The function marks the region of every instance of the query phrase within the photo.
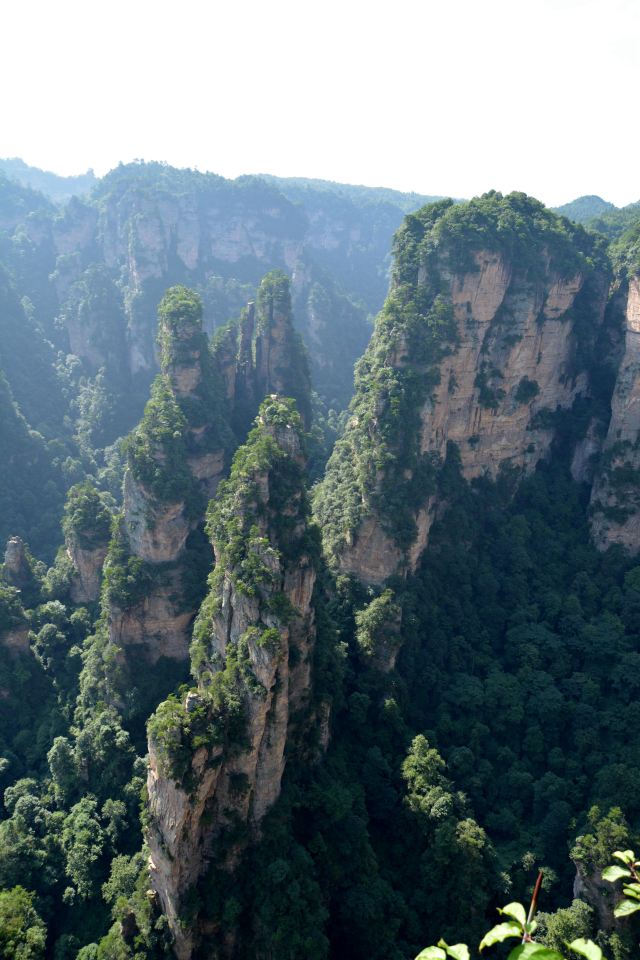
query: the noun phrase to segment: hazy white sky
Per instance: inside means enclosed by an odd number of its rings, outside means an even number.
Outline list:
[[[553,206],[587,193],[596,193],[620,205],[640,199],[638,96],[640,92],[640,0],[325,0],[314,4],[300,0],[44,0],[6,0],[2,13],[0,156],[20,156],[30,163],[65,174],[82,172],[91,166],[101,174],[121,160],[153,159],[233,176],[253,172],[316,177],[437,194],[469,196],[491,189],[527,191]]]

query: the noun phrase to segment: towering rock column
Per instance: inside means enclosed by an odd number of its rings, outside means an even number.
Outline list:
[[[434,516],[446,497],[438,493],[438,470],[452,447],[467,480],[484,474],[494,479],[500,471],[530,472],[548,452],[553,439],[556,410],[570,408],[577,395],[589,393],[585,363],[606,302],[608,271],[588,234],[553,215],[536,201],[521,194],[490,194],[466,204],[434,203],[407,217],[394,242],[395,263],[391,289],[367,352],[357,366],[356,393],[344,437],[337,443],[315,503],[328,554],[340,569],[372,584],[381,584],[392,575],[414,570],[425,548]]]
[[[636,275],[628,280],[624,302],[624,346],[611,404],[611,417],[600,465],[593,486],[590,506],[592,531],[596,545],[603,550],[613,544],[619,544],[635,555],[640,549],[640,276]]]
[[[199,296],[183,287],[170,288],[159,306],[159,339],[162,373],[156,378],[143,419],[127,440],[127,464],[124,486],[124,515],[107,561],[108,581],[113,584],[123,580],[117,575],[125,568],[127,582],[133,581],[133,590],[112,590],[108,599],[109,639],[125,653],[134,645],[152,664],[162,656],[187,661],[191,625],[196,611],[185,594],[184,573],[185,551],[189,535],[203,519],[207,500],[214,492],[225,468],[225,454],[231,443],[224,401],[205,335],[202,330],[202,307]]]
[[[8,538],[5,549],[3,573],[4,579],[9,585],[21,590],[30,583],[32,576],[32,572],[27,558],[25,545],[21,538],[17,536]]]
[[[32,576],[32,572],[26,553],[25,545],[20,537],[15,536],[8,539],[4,556],[4,564],[0,569],[0,586],[7,585],[10,589],[5,596],[0,611],[0,645],[13,653],[27,653],[29,649],[29,625],[20,596],[22,589],[29,586]]]
[[[238,321],[230,325],[218,339],[215,348],[215,354],[223,375],[234,430],[239,440],[243,441],[263,399],[270,394],[294,398],[304,426],[309,429],[311,414],[311,383],[306,352],[299,335],[294,329],[289,278],[280,271],[273,271],[264,277],[259,287],[256,301],[248,304]]]
[[[93,603],[99,599],[103,564],[108,550],[112,517],[103,497],[89,481],[71,487],[68,492],[62,525],[67,553],[74,566],[74,574],[71,581],[70,594],[74,603]]]
[[[209,594],[202,605],[194,631],[191,658],[197,685],[181,703],[173,698],[162,704],[149,724],[150,771],[148,780],[150,823],[147,839],[151,853],[151,876],[174,935],[176,956],[188,960],[208,924],[201,916],[186,924],[180,921],[188,891],[209,867],[233,872],[246,845],[258,836],[262,820],[280,793],[288,746],[311,693],[311,664],[315,633],[312,597],[316,576],[316,540],[310,533],[308,503],[304,487],[301,421],[292,401],[271,397],[264,402],[246,445],[237,452],[229,480],[224,482],[210,508],[208,526],[217,560]],[[212,936],[206,956],[229,956],[232,942]]]

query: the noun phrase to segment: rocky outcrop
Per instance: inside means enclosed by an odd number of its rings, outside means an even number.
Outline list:
[[[619,544],[635,555],[640,549],[640,277],[634,276],[628,281],[624,311],[624,346],[611,403],[611,418],[598,472],[593,485],[590,508],[592,533],[596,545],[603,550],[613,544]]]
[[[388,673],[394,669],[401,644],[401,607],[394,602],[394,596],[391,590],[386,590],[355,614],[356,632],[356,642],[361,660],[367,665],[373,666],[377,671]]]
[[[264,277],[258,289],[256,305],[256,329],[254,345],[255,362],[254,391],[259,400],[271,394],[295,398],[304,426],[308,429],[310,425],[310,380],[306,355],[298,334],[294,331],[291,301],[290,284],[288,277],[280,271],[273,271]]]
[[[98,600],[100,593],[102,569],[107,554],[108,546],[106,542],[90,549],[85,549],[76,541],[67,542],[67,553],[73,564],[75,571],[71,584],[70,593],[72,601],[77,604],[92,603]]]
[[[88,479],[82,483],[74,485],[68,492],[62,523],[67,554],[73,565],[73,572],[70,585],[70,594],[73,602],[82,604],[96,602],[100,595],[103,565],[107,554],[111,533],[112,513],[104,494],[100,493]]]
[[[617,897],[612,889],[611,883],[602,879],[602,869],[587,864],[581,861],[574,861],[576,869],[573,887],[573,894],[574,900],[581,900],[589,904],[595,912],[598,930],[610,934],[619,924],[614,915]]]
[[[166,571],[147,590],[142,598],[135,603],[122,607],[112,603],[109,609],[109,637],[112,644],[122,652],[120,661],[136,663],[140,658],[153,667],[162,657],[177,661],[186,661],[188,654],[188,648],[195,611],[188,606],[186,610],[183,599],[184,587],[180,568]]]
[[[21,538],[16,535],[8,539],[5,549],[3,575],[4,580],[10,585],[21,590],[31,583],[32,575],[31,567],[27,558],[26,547]]]
[[[189,536],[203,523],[206,505],[227,469],[230,449],[245,437],[265,393],[275,391],[294,396],[308,416],[310,404],[310,387],[305,355],[293,327],[288,277],[275,271],[265,277],[260,286],[256,304],[251,304],[210,350],[202,328],[202,306],[198,295],[181,286],[169,290],[160,305],[158,342],[163,373],[155,382],[145,416],[128,441],[128,465],[125,473],[123,535],[127,543],[123,555],[140,561],[146,569],[144,594],[129,605],[112,603],[108,612],[109,636],[126,661],[129,647],[152,664],[162,657],[187,661],[192,622],[196,612],[192,599],[185,599],[185,574]]]
[[[159,366],[155,344],[155,311],[161,291],[175,282],[186,282],[203,296],[205,329],[209,334],[239,312],[267,270],[280,269],[295,277],[294,300],[298,327],[310,349],[316,387],[331,401],[345,405],[351,393],[353,365],[371,336],[367,313],[379,309],[387,284],[388,245],[407,205],[419,206],[420,197],[395,197],[387,203],[354,202],[333,192],[330,205],[327,192],[310,190],[290,203],[279,187],[260,180],[231,182],[209,174],[176,170],[160,164],[132,164],[115,169],[96,186],[93,198],[73,201],[49,226],[47,239],[54,261],[49,271],[57,303],[55,314],[63,323],[71,350],[93,375],[104,366],[108,383],[128,381],[128,390],[143,393]]]
[[[311,662],[315,635],[313,593],[316,576],[314,559],[309,552],[308,509],[302,475],[301,421],[291,401],[265,400],[249,442],[238,452],[231,475],[211,509],[209,523],[216,559],[210,594],[203,603],[194,632],[191,668],[199,683],[183,702],[166,701],[149,724],[150,771],[148,780],[150,823],[148,834],[151,876],[174,935],[176,957],[188,960],[203,931],[216,929],[212,918],[199,917],[186,924],[180,920],[186,894],[206,870],[233,871],[246,845],[259,835],[262,820],[279,795],[288,749],[309,703],[311,688]],[[224,940],[210,946],[208,955],[229,956],[233,945]]]
[[[167,503],[158,500],[156,495],[135,479],[131,470],[127,470],[125,476],[123,506],[128,538],[132,552],[145,562],[156,564],[175,562],[183,550],[193,522],[186,514],[186,505],[183,500]]]
[[[147,572],[145,592],[130,605],[111,604],[108,615],[110,641],[127,657],[127,651],[133,648],[153,664],[161,657],[187,661],[191,626],[196,610],[185,597],[185,553],[189,536],[203,520],[207,499],[214,494],[224,470],[229,442],[228,417],[202,323],[202,305],[197,295],[183,287],[169,289],[161,304],[158,340],[161,354],[162,373],[156,382],[143,419],[131,438],[124,487],[123,534],[126,540],[126,553],[142,563]]]
[[[9,589],[0,610],[0,646],[14,655],[29,652],[29,625],[24,612],[21,594],[22,590],[31,586],[33,577],[25,545],[19,536],[9,537],[6,546],[4,564],[0,569],[1,576],[0,586],[7,585]]]
[[[159,291],[185,276],[204,293],[210,276],[233,275],[236,265],[243,275],[250,263],[256,278],[274,266],[292,270],[302,250],[306,226],[304,217],[275,189],[263,183],[246,192],[229,180],[192,171],[178,171],[159,164],[120,167],[105,178],[97,189],[96,201],[78,202],[54,223],[53,241],[58,257],[55,281],[64,304],[62,311],[75,352],[92,368],[112,365],[114,344],[125,343],[123,359],[130,377],[151,377],[157,369],[154,316]],[[87,268],[100,270],[120,290],[119,304],[101,337],[91,336],[100,307],[90,287],[83,296]],[[226,316],[207,315],[208,331],[234,313],[234,303]]]
[[[306,428],[310,426],[310,409],[311,383],[305,350],[294,328],[289,278],[281,271],[272,271],[263,278],[258,289],[257,301],[250,301],[237,322],[231,325],[216,342],[214,350],[223,377],[234,430],[240,441],[244,438],[264,397],[271,394],[294,397]]]
[[[557,412],[571,407],[576,397],[590,392],[584,361],[605,311],[608,277],[606,268],[587,257],[591,242],[583,231],[567,226],[561,243],[554,216],[528,197],[489,195],[467,205],[436,204],[409,217],[396,239],[394,281],[371,344],[359,366],[351,419],[331,461],[316,504],[327,547],[339,569],[372,584],[382,584],[390,575],[414,571],[428,541],[429,529],[444,497],[437,493],[439,468],[453,451],[463,478],[496,477],[503,472],[528,473],[547,455],[555,435]],[[501,215],[537,215],[537,236],[501,236]],[[483,229],[477,232],[475,216],[483,217]]]

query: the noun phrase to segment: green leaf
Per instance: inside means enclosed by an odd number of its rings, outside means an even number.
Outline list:
[[[639,910],[640,910],[640,902],[632,900],[622,900],[616,907],[614,911],[614,917],[622,917],[630,915]]]
[[[610,882],[614,882],[622,878],[631,876],[631,872],[627,869],[619,866],[613,865],[602,871],[602,875],[603,879]]]
[[[430,946],[421,951],[419,955],[414,960],[446,960],[446,954],[444,950],[436,946]]]
[[[634,852],[630,850],[624,851],[617,851],[612,854],[613,857],[620,860],[624,863],[629,864],[635,862],[635,856]]]
[[[445,941],[441,939],[438,944],[439,947],[444,948],[448,956],[453,958],[453,960],[470,960],[469,948],[464,944],[447,945]]]
[[[579,938],[567,945],[570,949],[589,960],[603,960],[602,950],[593,942],[584,938]]]
[[[528,958],[535,958],[535,960],[564,960],[564,958],[556,951],[537,943],[530,942],[521,945],[513,949],[509,954],[507,960],[528,960]]]
[[[512,918],[518,922],[523,930],[525,928],[527,917],[524,906],[518,902],[513,902],[508,904],[503,908],[498,910],[498,912]]]
[[[522,930],[520,924],[514,921],[509,921],[497,925],[490,930],[483,938],[479,946],[480,950],[493,945],[511,937],[522,937]]]
[[[630,883],[623,886],[623,890],[624,894],[632,899],[640,899],[640,883],[634,882],[635,883]]]
[[[463,944],[456,944],[447,947],[447,954],[455,960],[470,960],[470,954],[467,945]]]

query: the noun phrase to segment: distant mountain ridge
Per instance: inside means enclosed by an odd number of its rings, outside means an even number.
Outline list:
[[[351,184],[315,178],[297,177],[281,177],[271,174],[259,173],[239,176],[238,181],[258,178],[278,187],[283,194],[294,201],[300,199],[300,195],[310,191],[337,194],[356,203],[384,202],[389,203],[408,213],[418,206],[441,199],[441,195],[426,195],[413,191],[402,191],[385,187],[372,187],[356,184]],[[96,176],[92,168],[83,174],[65,176],[30,165],[20,158],[0,158],[0,171],[13,180],[42,194],[57,203],[64,203],[72,197],[89,193],[103,178]]]
[[[334,193],[346,197],[353,202],[388,202],[408,212],[414,209],[416,204],[422,205],[442,199],[442,195],[424,195],[414,191],[407,192],[385,187],[371,187],[363,185],[350,184],[322,179],[299,177],[281,177],[269,174],[259,173],[260,178],[277,185],[288,198],[293,200],[300,199],[301,195],[311,190],[326,193]]]
[[[599,216],[606,212],[618,209],[615,205],[607,201],[596,195],[585,195],[553,209],[557,213],[579,223],[586,224],[595,217]]]
[[[92,169],[83,174],[68,176],[64,176],[29,165],[20,158],[5,158],[0,160],[0,172],[4,172],[7,176],[25,186],[40,192],[56,203],[66,203],[71,197],[89,193],[98,181]]]
[[[618,239],[637,223],[640,213],[640,201],[620,208],[596,195],[585,195],[559,207],[552,208],[555,212],[602,234],[612,241]]]

